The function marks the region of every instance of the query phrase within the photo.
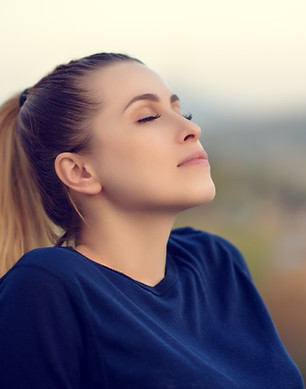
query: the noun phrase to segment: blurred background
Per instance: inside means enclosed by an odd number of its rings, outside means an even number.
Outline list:
[[[162,76],[173,92],[180,96],[184,113],[192,112],[194,120],[203,128],[202,142],[209,155],[217,191],[216,199],[210,204],[184,212],[177,220],[176,225],[189,225],[222,235],[236,244],[245,256],[255,281],[268,307],[285,345],[306,379],[306,108],[306,4],[305,0],[230,0],[149,1],[131,0],[127,1],[79,0],[7,0],[0,3],[1,22],[0,27],[1,60],[0,65],[0,102],[30,86],[59,63],[100,51],[124,52],[139,58]]]

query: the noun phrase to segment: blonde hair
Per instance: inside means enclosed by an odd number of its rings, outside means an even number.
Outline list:
[[[6,272],[22,254],[34,248],[54,244],[76,244],[84,219],[68,190],[55,173],[54,163],[57,155],[66,151],[81,153],[89,152],[91,147],[90,127],[92,119],[101,106],[101,102],[94,100],[91,91],[87,87],[87,80],[96,71],[117,62],[128,61],[142,62],[123,54],[105,53],[98,53],[59,66],[22,94],[7,101],[0,109],[0,256],[0,274]]]
[[[49,246],[54,240],[55,227],[46,214],[43,208],[39,192],[31,171],[17,131],[17,119],[19,112],[19,95],[12,98],[2,105],[0,109],[0,259],[0,275],[4,274],[17,260],[22,255],[27,251],[40,246]]]

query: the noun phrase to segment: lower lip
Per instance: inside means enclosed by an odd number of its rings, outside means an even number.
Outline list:
[[[209,165],[209,163],[207,159],[199,158],[195,158],[197,159],[193,159],[184,163],[178,166],[181,167],[193,166],[200,165],[207,165],[205,166]]]

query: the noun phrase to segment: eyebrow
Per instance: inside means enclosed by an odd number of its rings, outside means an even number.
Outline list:
[[[138,101],[143,100],[147,100],[155,102],[159,102],[160,100],[160,98],[155,94],[147,93],[145,94],[139,95],[134,97],[126,106],[123,111],[124,112],[129,106]],[[170,98],[170,103],[172,104],[177,101],[179,101],[179,99],[177,95],[173,94]]]

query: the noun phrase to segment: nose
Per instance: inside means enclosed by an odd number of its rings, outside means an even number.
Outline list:
[[[195,123],[190,120],[183,117],[183,121],[181,124],[180,141],[182,143],[189,141],[196,141],[200,138],[201,132],[201,128]]]

